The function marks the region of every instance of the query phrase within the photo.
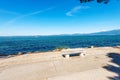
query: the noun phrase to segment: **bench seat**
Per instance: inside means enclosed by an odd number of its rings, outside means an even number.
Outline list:
[[[62,56],[65,56],[63,57],[68,58],[72,56],[79,56],[84,57],[86,55],[86,51],[82,49],[83,50],[66,50],[62,51]]]

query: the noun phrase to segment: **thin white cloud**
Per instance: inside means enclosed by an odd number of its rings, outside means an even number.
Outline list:
[[[44,10],[41,10],[33,12],[27,14],[21,15],[10,20],[3,25],[5,26],[9,25],[20,19],[25,18],[25,17],[34,15],[42,13],[50,10],[54,8],[52,7],[53,8],[48,8]]]
[[[21,15],[19,13],[11,11],[0,9],[0,13],[8,14],[17,15]]]
[[[75,6],[75,7],[71,9],[71,10],[66,13],[67,16],[73,16],[73,14],[78,12],[79,11],[83,9],[89,9],[91,7],[87,6]]]

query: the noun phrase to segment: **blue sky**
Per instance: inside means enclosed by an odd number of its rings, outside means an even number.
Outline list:
[[[0,0],[0,36],[7,36],[26,35],[45,35],[64,34],[83,33],[89,33],[102,31],[116,29],[120,29],[120,1],[110,0],[110,1],[107,5],[103,4],[99,4],[94,2],[80,4],[79,1],[80,0]]]

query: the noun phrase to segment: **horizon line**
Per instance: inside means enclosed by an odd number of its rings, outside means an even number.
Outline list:
[[[118,29],[114,29],[102,31],[91,32],[85,33],[69,33],[57,34],[44,34],[40,35],[40,34],[31,35],[27,34],[29,35],[0,35],[0,37],[5,37],[3,36],[7,37],[8,36],[8,37],[17,36],[54,36],[67,35],[76,35],[74,34],[80,35],[84,35],[96,33],[103,32],[111,31],[116,30],[120,30],[120,28],[116,28]]]

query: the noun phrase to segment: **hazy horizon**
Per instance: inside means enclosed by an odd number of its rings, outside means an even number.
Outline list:
[[[119,1],[109,0],[111,1],[107,4],[99,4],[95,2],[86,3],[80,4],[79,0],[60,0],[58,1],[54,0],[48,1],[50,0],[43,0],[45,1],[39,0],[34,0],[36,1],[30,0],[20,0],[16,1],[12,0],[3,0],[5,1],[0,1],[0,36],[26,36],[45,35],[52,35],[71,34],[82,34],[98,32],[112,30],[116,29],[120,29],[120,25],[119,20],[120,22],[120,15],[119,17],[120,11],[120,3]]]
[[[104,30],[102,31],[95,32],[87,33],[73,33],[69,34],[71,33],[61,34],[54,34],[42,35],[37,34],[39,35],[0,35],[0,37],[9,36],[7,37],[18,36],[55,36],[68,35],[85,35],[89,34],[87,35],[97,33],[103,32],[112,31],[114,30]],[[119,28],[117,29],[113,29],[116,30],[120,30]]]

